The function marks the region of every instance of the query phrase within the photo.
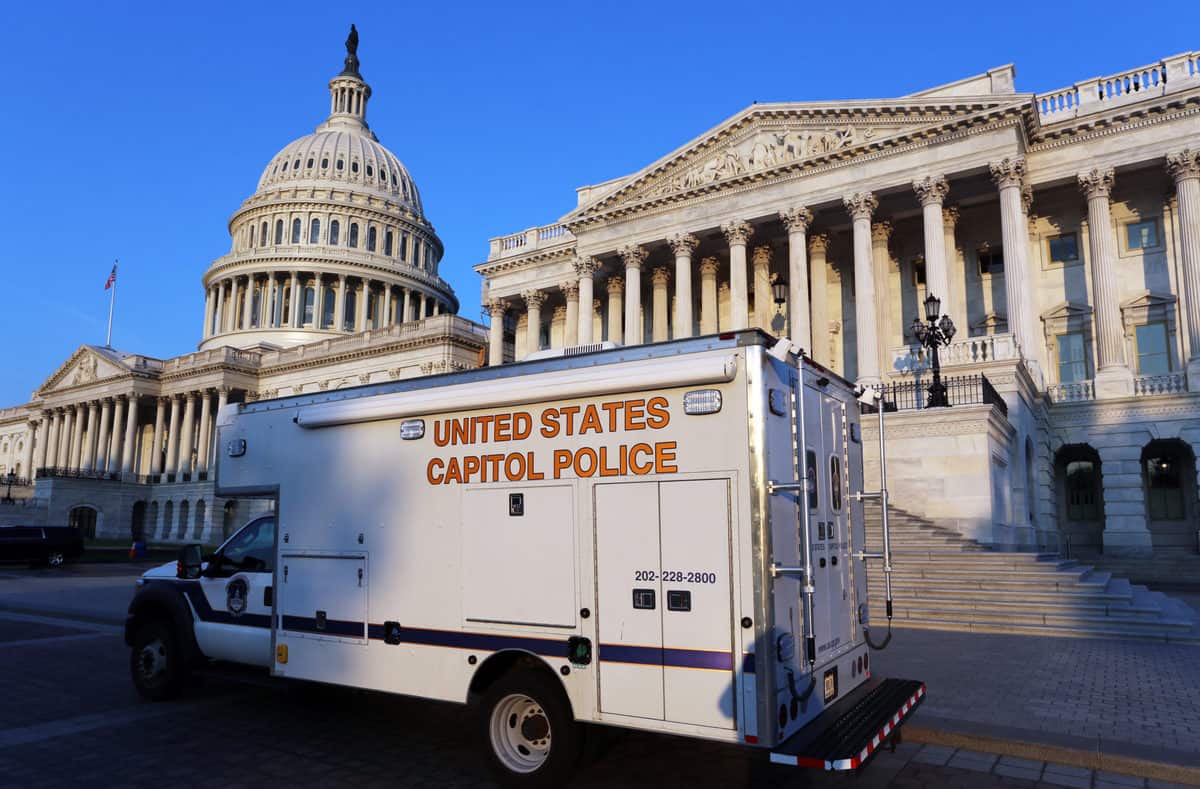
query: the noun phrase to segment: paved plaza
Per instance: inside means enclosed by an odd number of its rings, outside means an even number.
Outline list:
[[[127,653],[119,628],[124,602],[132,593],[136,569],[76,565],[61,573],[0,567],[0,698],[0,787],[85,786],[263,786],[492,786],[469,712],[463,707],[330,687],[296,684],[282,688],[241,685],[209,679],[190,689],[182,700],[167,705],[142,702],[127,679]],[[926,679],[929,699],[913,718],[913,726],[1025,723],[1024,732],[1051,735],[1083,721],[1090,736],[1125,731],[1130,748],[1158,742],[1181,751],[1196,731],[1196,679],[1186,682],[1187,651],[1132,643],[973,636],[897,630],[890,649],[876,656],[877,671]],[[594,728],[575,787],[675,787],[702,788],[835,786],[876,787],[1164,787],[1170,784],[1065,765],[911,742],[876,758],[856,780],[768,766],[763,752],[662,736]],[[1137,666],[1148,678],[1114,693],[1103,672],[1120,671]],[[1105,708],[1126,711],[1128,728],[1100,713]],[[1170,687],[1152,688],[1153,671],[1175,678]],[[58,614],[28,613],[39,605],[52,605]],[[76,617],[65,612],[72,588]],[[1159,707],[1155,717],[1138,712]]]

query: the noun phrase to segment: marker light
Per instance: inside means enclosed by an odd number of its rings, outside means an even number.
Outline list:
[[[400,431],[400,435],[401,439],[406,440],[420,439],[424,436],[425,428],[424,420],[418,419],[412,419],[401,422]]]
[[[687,392],[684,396],[683,401],[685,414],[692,415],[704,415],[720,412],[722,405],[722,396],[720,391],[715,389],[704,389]]]
[[[281,644],[276,646],[276,661],[281,664],[286,664],[288,661],[288,644]]]

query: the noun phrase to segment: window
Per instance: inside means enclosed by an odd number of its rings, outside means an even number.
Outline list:
[[[369,178],[373,177],[374,173],[372,165],[366,165],[366,176]]]
[[[357,248],[358,244],[358,223],[351,223],[349,227],[349,233],[348,246],[352,248]]]
[[[295,218],[292,224],[291,243],[296,244],[300,243],[301,239],[302,225],[300,218]]]
[[[432,250],[430,246],[426,244],[425,249],[425,253],[424,266],[427,271],[432,271]]]
[[[805,455],[806,461],[807,490],[808,504],[809,509],[815,511],[819,505],[819,493],[817,473],[817,464],[815,451],[807,450]]]
[[[347,291],[345,295],[344,304],[343,326],[337,328],[344,330],[352,330],[356,323],[356,317],[358,305],[357,291],[347,286]]]
[[[1078,240],[1075,232],[1049,237],[1047,241],[1050,263],[1061,263],[1074,262],[1078,260]]]
[[[282,303],[280,319],[280,325],[285,326],[290,325],[291,319],[290,317],[291,309],[292,287],[289,285],[283,287],[282,292]]]
[[[337,220],[332,220],[330,224],[329,239],[329,245],[336,245],[339,243],[340,229],[340,222]]]
[[[276,221],[275,236],[275,244],[278,245],[283,243],[283,239],[284,225],[282,219]]]
[[[373,253],[376,249],[377,229],[373,226],[369,226],[367,233],[367,251],[372,251]]]
[[[351,167],[352,173],[357,174],[359,171],[359,165],[357,161],[353,161]]]
[[[293,169],[295,170],[299,170],[301,165],[301,161],[298,157],[294,162]]]
[[[314,163],[314,159],[310,157],[307,161],[306,166],[307,169],[311,169],[313,167]]]
[[[268,223],[264,221],[261,226],[261,238],[260,245],[266,246],[268,242]]]
[[[926,264],[923,256],[913,259],[912,266],[913,283],[914,287],[927,285],[926,274]]]
[[[275,518],[265,518],[251,523],[239,530],[219,551],[219,565],[221,569],[231,572],[243,571],[258,572],[272,572],[275,549]]]
[[[1162,323],[1152,323],[1135,327],[1135,335],[1137,358],[1137,369],[1139,375],[1159,375],[1169,373],[1171,368],[1167,336],[1166,325]]]
[[[252,289],[251,306],[251,311],[250,322],[252,327],[259,326],[262,296],[262,291],[258,288]]]
[[[303,318],[302,323],[309,324],[313,323],[313,315],[315,296],[315,292],[313,287],[305,287],[303,295],[304,302],[303,309]]]
[[[401,230],[400,239],[399,257],[401,261],[407,261],[407,256],[408,240],[409,236],[407,232]]]
[[[1129,251],[1159,247],[1158,230],[1158,225],[1156,220],[1147,220],[1125,224],[1127,247]]]
[[[1185,515],[1181,469],[1181,457],[1177,454],[1167,451],[1144,459],[1149,516],[1153,520],[1182,520]]]
[[[340,159],[336,161],[336,169],[340,171],[344,169],[344,160]]]
[[[1073,521],[1095,521],[1100,519],[1099,502],[1097,494],[1099,487],[1095,463],[1090,461],[1082,460],[1067,463],[1066,471],[1067,519]]]
[[[335,313],[335,291],[331,288],[325,288],[323,292],[324,294],[320,328],[324,329],[325,327],[333,325]]]
[[[282,165],[282,172],[286,172],[288,169],[288,162],[285,161]]]
[[[321,161],[321,168],[323,169],[327,169],[329,165],[329,161],[327,157],[323,157]]]
[[[421,258],[421,243],[420,239],[414,236],[413,238],[412,261],[414,266],[419,266]]]
[[[840,459],[836,456],[830,456],[830,463],[831,504],[832,510],[840,511],[842,502]]]
[[[1088,379],[1083,333],[1077,332],[1057,335],[1058,374],[1060,384],[1079,382]]]
[[[318,243],[320,232],[320,220],[316,218],[312,219],[310,224],[309,243],[314,244]]]
[[[1002,249],[998,248],[985,248],[977,251],[977,255],[979,270],[979,274],[1003,274],[1004,268]]]
[[[385,234],[384,247],[384,254],[391,257],[393,250],[393,243],[394,235],[392,230],[388,229]]]

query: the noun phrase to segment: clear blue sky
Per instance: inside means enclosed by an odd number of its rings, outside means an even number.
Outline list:
[[[552,221],[574,206],[574,188],[637,170],[753,102],[897,96],[1015,62],[1018,90],[1038,92],[1143,64],[1195,47],[1200,12],[1194,2],[1136,5],[1094,2],[681,3],[345,2],[8,3],[0,55],[0,216],[6,242],[0,248],[1,406],[20,404],[80,343],[103,343],[108,302],[102,286],[115,257],[121,264],[113,346],[164,358],[194,350],[202,326],[202,271],[229,248],[227,218],[252,191],[264,165],[286,143],[313,130],[328,111],[327,81],[341,69],[348,25],[358,24],[363,75],[374,88],[368,120],[383,142],[404,161],[422,192],[425,209],[447,248],[441,271],[460,295],[463,316],[478,319],[479,282],[470,267],[486,258],[487,238]]]

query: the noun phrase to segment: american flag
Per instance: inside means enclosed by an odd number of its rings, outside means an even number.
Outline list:
[[[106,281],[104,289],[107,290],[111,288],[115,283],[117,275],[117,264],[115,263]]]

